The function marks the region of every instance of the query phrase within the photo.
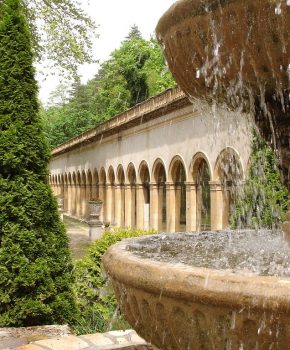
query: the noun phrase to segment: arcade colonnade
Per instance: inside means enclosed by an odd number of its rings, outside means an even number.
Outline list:
[[[211,229],[218,230],[228,226],[230,213],[233,208],[237,192],[241,189],[244,180],[250,152],[250,133],[251,123],[247,115],[236,124],[236,113],[223,110],[215,110],[204,104],[194,107],[180,90],[169,90],[161,94],[60,146],[53,151],[53,156],[50,166],[50,183],[55,194],[64,198],[64,211],[70,215],[85,219],[88,218],[88,200],[101,199],[103,203],[101,219],[111,225],[133,227],[144,229],[154,228],[158,231],[176,232],[181,231],[197,231]]]

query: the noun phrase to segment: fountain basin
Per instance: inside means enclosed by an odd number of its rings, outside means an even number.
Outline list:
[[[103,258],[104,267],[112,279],[114,289],[125,317],[135,330],[145,339],[160,349],[210,349],[214,350],[225,349],[287,349],[290,343],[290,277],[258,276],[251,274],[235,274],[231,272],[202,267],[196,267],[178,263],[167,262],[138,257],[134,252],[128,250],[130,246],[140,245],[145,238],[125,240],[111,247]]]

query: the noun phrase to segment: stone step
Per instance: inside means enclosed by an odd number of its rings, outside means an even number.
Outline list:
[[[137,334],[134,330],[126,330],[124,331],[113,331],[105,333],[98,333],[79,336],[69,335],[35,341],[29,344],[17,347],[16,350],[119,350],[152,350],[151,345],[147,343],[140,337]]]

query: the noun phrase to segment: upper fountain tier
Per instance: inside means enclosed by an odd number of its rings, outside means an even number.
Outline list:
[[[169,67],[177,82],[185,92],[192,96],[200,97],[210,96],[221,91],[232,99],[241,88],[252,91],[255,96],[265,92],[270,93],[281,92],[285,89],[289,89],[290,66],[290,0],[178,0],[161,18],[156,29],[158,38],[162,44]],[[230,86],[235,90],[229,91]]]
[[[156,29],[157,37],[163,47],[165,56],[172,74],[185,93],[192,97],[203,98],[224,103],[232,107],[243,105],[243,107],[254,106],[256,119],[265,136],[269,139],[274,127],[277,144],[273,144],[280,152],[284,169],[288,169],[290,165],[289,135],[290,131],[290,106],[289,102],[290,74],[290,0],[179,0],[161,17]],[[273,115],[272,121],[266,120],[265,116]]]

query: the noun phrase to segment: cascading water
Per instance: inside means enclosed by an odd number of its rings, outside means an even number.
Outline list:
[[[234,349],[290,349],[290,248],[281,231],[219,231],[194,234],[162,235],[126,241],[112,247],[104,257],[104,265],[112,279],[115,290],[127,319],[142,336],[160,349],[203,349],[207,350]],[[194,103],[212,105],[212,116],[215,117],[215,106],[219,105],[238,112],[242,117],[244,111],[252,115],[262,135],[275,150],[280,162],[284,182],[289,188],[290,144],[290,0],[179,0],[163,15],[157,27],[157,37],[163,48],[168,65],[178,84]],[[290,213],[284,227],[288,241],[290,236]],[[223,169],[227,173],[232,166],[225,164]],[[238,174],[238,168],[231,171]]]

